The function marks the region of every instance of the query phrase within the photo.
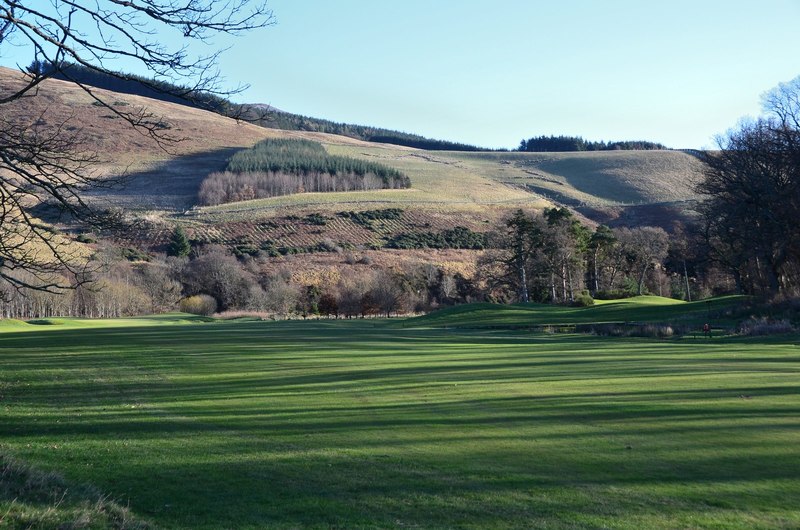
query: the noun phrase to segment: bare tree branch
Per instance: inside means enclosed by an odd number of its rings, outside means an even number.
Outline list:
[[[38,95],[38,87],[48,78],[57,77],[77,85],[99,105],[166,149],[180,139],[165,133],[159,118],[142,108],[122,109],[108,101],[78,74],[75,68],[142,85],[155,92],[171,95],[204,107],[236,116],[242,107],[214,108],[208,96],[226,98],[244,88],[224,91],[216,65],[221,51],[213,47],[212,36],[221,34],[236,35],[273,24],[273,17],[264,0],[49,0],[0,0],[0,46],[14,45],[31,50],[30,64],[21,68],[23,75],[18,85],[0,87],[0,277],[17,287],[57,291],[88,279],[85,257],[67,238],[35,217],[34,208],[48,202],[75,219],[95,225],[108,225],[108,218],[92,209],[81,197],[84,190],[111,185],[110,181],[98,177],[90,171],[99,158],[84,144],[80,131],[71,130],[69,117],[54,125],[47,113],[37,116],[2,111],[4,107]],[[123,74],[112,68],[122,60],[146,76]],[[179,34],[181,44],[174,48],[163,44],[165,33]],[[192,43],[202,46],[209,53],[195,53]]]

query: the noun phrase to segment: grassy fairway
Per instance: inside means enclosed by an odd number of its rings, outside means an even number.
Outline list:
[[[794,528],[800,526],[800,353],[797,337],[760,340],[726,338],[663,341],[535,334],[521,331],[398,327],[382,321],[318,322],[198,322],[168,317],[92,327],[92,323],[33,326],[20,323],[0,329],[0,453],[62,475],[72,485],[90,484],[125,505],[138,517],[166,528],[357,528],[361,527],[556,528],[592,527],[637,528]],[[45,495],[19,495],[0,487],[0,526],[13,524],[49,502]]]

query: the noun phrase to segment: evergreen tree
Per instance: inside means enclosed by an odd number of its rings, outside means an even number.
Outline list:
[[[181,226],[176,226],[171,237],[168,247],[168,255],[180,257],[187,256],[191,251],[191,244],[186,234]]]

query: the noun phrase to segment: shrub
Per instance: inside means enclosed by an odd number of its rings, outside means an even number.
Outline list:
[[[213,315],[217,308],[217,301],[211,296],[203,294],[183,298],[180,302],[179,306],[181,312],[205,316]]]
[[[586,307],[593,306],[595,302],[593,297],[587,293],[581,293],[576,297],[572,303],[573,306],[578,307]]]
[[[313,213],[306,216],[304,220],[306,224],[317,226],[325,226],[329,219],[321,214],[317,213]]]
[[[238,258],[242,258],[245,256],[257,256],[261,251],[261,249],[251,244],[241,244],[239,245],[235,245],[232,250],[233,254]]]
[[[486,238],[485,234],[474,232],[465,227],[457,226],[457,227],[437,233],[430,232],[408,233],[402,233],[389,238],[386,244],[387,248],[402,249],[423,249],[427,248],[442,249],[448,249],[452,248],[461,249],[475,249],[479,250],[485,248],[486,244]]]
[[[372,222],[374,221],[396,220],[401,218],[403,210],[398,208],[387,208],[389,209],[371,210],[357,212],[351,211],[339,212],[337,215],[342,218],[349,219],[353,222],[369,230],[374,230]]]
[[[614,300],[627,298],[632,296],[632,293],[628,291],[616,289],[617,290],[600,290],[596,292],[594,298],[600,300]]]
[[[142,261],[149,262],[151,258],[147,253],[137,248],[125,247],[120,249],[121,256],[125,259],[132,262]]]

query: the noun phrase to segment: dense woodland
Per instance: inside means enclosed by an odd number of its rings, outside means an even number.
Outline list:
[[[79,283],[75,289],[59,294],[37,291],[18,291],[7,285],[0,292],[2,316],[27,319],[61,315],[97,317],[114,317],[179,309],[203,314],[243,311],[279,317],[358,317],[427,311],[447,305],[479,301],[507,302],[526,301],[587,305],[593,303],[593,297],[624,297],[646,292],[689,299],[713,293],[695,259],[687,263],[676,258],[687,245],[682,236],[669,239],[661,228],[612,229],[602,226],[594,230],[580,224],[568,210],[555,208],[539,213],[518,211],[490,233],[481,234],[459,227],[439,233],[402,234],[388,240],[387,248],[483,248],[476,276],[466,277],[432,265],[385,269],[373,265],[368,249],[345,250],[329,245],[304,251],[337,253],[348,272],[335,285],[301,284],[288,268],[276,271],[270,265],[273,254],[263,251],[245,252],[216,245],[193,244],[178,225],[164,253],[144,253],[105,242],[90,242],[96,250],[88,269],[94,272],[89,282]],[[383,218],[398,215],[392,209],[367,212],[342,212],[368,224],[376,216]]]
[[[258,143],[252,148],[238,152],[230,159],[225,171],[213,173],[202,182],[199,192],[199,198],[202,204],[208,205],[307,192],[339,192],[344,191],[406,188],[410,186],[410,179],[398,171],[382,164],[346,157],[330,155],[320,143],[307,140],[291,140],[269,139]]]

